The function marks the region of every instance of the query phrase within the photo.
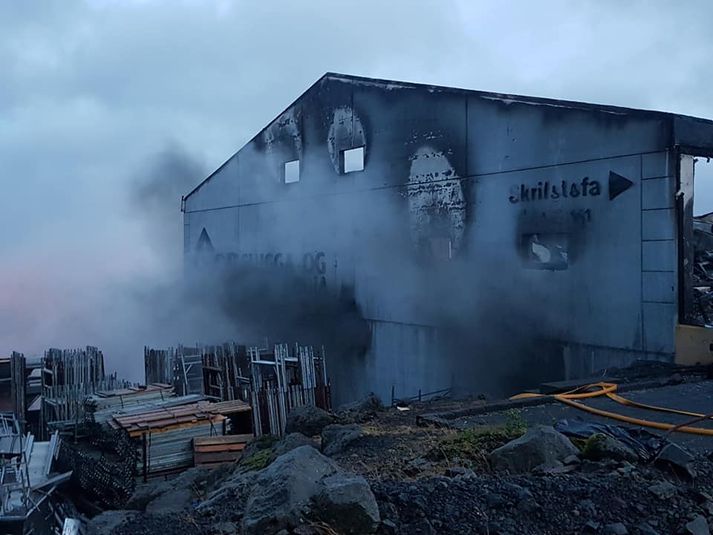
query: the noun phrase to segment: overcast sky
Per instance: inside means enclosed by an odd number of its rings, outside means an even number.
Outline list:
[[[136,213],[130,209],[131,189],[160,152],[181,151],[193,162],[196,183],[226,159],[323,73],[331,71],[401,80],[654,109],[712,118],[713,3],[709,1],[593,1],[363,0],[294,0],[278,2],[263,0],[0,0],[0,355],[14,348],[34,353],[49,345],[88,343],[65,336],[60,312],[68,301],[90,301],[95,292],[154,270],[163,257],[157,257]]]

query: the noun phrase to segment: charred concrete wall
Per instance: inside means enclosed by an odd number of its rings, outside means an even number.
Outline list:
[[[393,385],[397,397],[451,387],[463,392],[501,389],[507,392],[543,379],[573,377],[640,358],[672,359],[677,318],[678,264],[674,119],[666,114],[326,75],[185,199],[185,252],[188,265],[240,266],[296,274],[324,293],[350,299],[370,328],[364,349],[328,351],[337,400],[348,400],[371,390],[388,399]],[[345,173],[351,155],[343,151],[363,147],[363,170]],[[285,183],[285,163],[299,161],[299,181]]]

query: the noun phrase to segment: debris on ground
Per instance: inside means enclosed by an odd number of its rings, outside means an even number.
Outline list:
[[[693,241],[694,257],[693,265],[694,299],[693,321],[699,325],[710,325],[713,321],[713,232],[711,223],[702,218],[695,217],[693,224]]]
[[[576,533],[649,535],[710,533],[709,522],[713,521],[713,461],[704,450],[685,447],[674,433],[661,434],[629,426],[607,424],[569,413],[544,425],[532,421],[527,409],[499,409],[498,417],[462,428],[415,426],[420,416],[434,409],[453,410],[454,402],[411,403],[407,412],[366,400],[331,413],[306,407],[290,417],[290,433],[281,438],[265,435],[248,442],[239,460],[216,468],[193,468],[176,477],[139,484],[127,506],[95,517],[88,525],[97,532],[119,535],[160,533],[164,535],[252,534],[319,535],[374,533],[378,535],[446,534],[507,534]]]
[[[601,461],[607,459],[618,461],[636,462],[638,459],[637,453],[625,444],[617,439],[609,435],[601,433],[595,433],[586,440],[582,448],[582,457],[594,461]]]
[[[364,423],[375,418],[377,414],[383,407],[381,400],[373,392],[363,398],[354,402],[340,406],[336,412],[340,420],[344,422]]]

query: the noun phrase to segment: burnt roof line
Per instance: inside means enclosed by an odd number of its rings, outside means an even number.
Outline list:
[[[621,114],[641,114],[683,118],[702,122],[713,125],[713,120],[669,112],[655,110],[577,101],[495,92],[414,82],[389,80],[331,72],[327,72],[320,80],[327,78],[334,80],[348,82],[356,82],[366,85],[390,85],[399,88],[422,89],[447,93],[463,94],[482,97],[489,99],[546,105],[579,109],[606,111]]]
[[[541,97],[535,97],[477,90],[421,83],[374,78],[333,72],[327,72],[314,82],[260,130],[248,141],[228,158],[187,194],[182,197],[182,202],[186,200],[198,190],[229,163],[243,148],[255,140],[281,116],[310,93],[317,86],[325,80],[381,86],[393,86],[400,89],[419,89],[434,92],[469,95],[485,99],[500,100],[505,102],[562,107],[573,109],[590,110],[619,114],[630,114],[665,117],[670,119],[677,118],[696,121],[707,124],[713,125],[713,120],[706,119],[669,112],[583,102]]]

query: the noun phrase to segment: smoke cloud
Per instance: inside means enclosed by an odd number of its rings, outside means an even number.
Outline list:
[[[713,118],[708,65],[713,36],[709,29],[710,3],[701,0],[654,10],[641,2],[554,2],[545,7],[537,3],[456,1],[449,10],[439,2],[360,0],[334,10],[334,2],[291,3],[210,1],[62,2],[43,0],[40,7],[24,2],[0,2],[0,163],[3,190],[0,199],[0,355],[15,350],[37,355],[50,346],[99,345],[105,352],[108,368],[137,381],[143,377],[142,346],[215,341],[266,331],[270,307],[262,305],[261,275],[233,271],[186,285],[182,282],[180,197],[325,71],[338,71],[377,77],[666,110]],[[524,363],[535,341],[555,330],[558,318],[525,318],[517,312],[520,296],[507,287],[507,270],[493,257],[482,253],[483,265],[502,274],[500,280],[466,270],[455,275],[482,278],[488,291],[476,296],[466,295],[444,275],[439,281],[404,267],[403,259],[389,256],[393,241],[385,241],[379,266],[394,273],[390,280],[407,308],[431,310],[435,324],[457,326],[443,341],[466,363],[480,346],[494,368],[503,352],[499,339],[516,339]],[[355,348],[369,340],[358,311],[348,297],[338,297],[320,309],[345,311],[346,327],[325,321],[326,342],[332,331],[354,332]],[[409,294],[420,285],[449,292],[456,305],[435,307]],[[702,181],[697,192],[697,212],[709,211],[700,201],[713,202],[713,189]],[[243,307],[257,307],[256,318],[238,318]],[[298,297],[289,310],[305,309],[311,299]],[[240,280],[255,280],[237,295],[232,295]],[[292,324],[291,313],[283,311],[279,324]],[[487,340],[474,334],[484,331],[499,333]],[[461,375],[479,375],[477,368]]]

